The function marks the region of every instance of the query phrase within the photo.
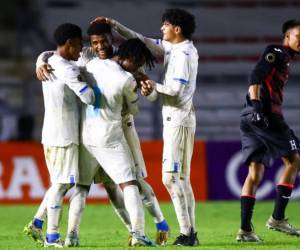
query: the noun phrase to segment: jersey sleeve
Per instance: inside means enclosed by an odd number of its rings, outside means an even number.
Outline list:
[[[123,92],[124,94],[124,100],[125,108],[126,106],[128,112],[134,115],[138,113],[139,110],[138,105],[138,96],[135,90],[137,84],[134,78],[132,77],[133,76],[129,77],[125,85],[124,86]]]
[[[185,86],[185,85],[189,83],[189,53],[186,51],[181,51],[177,52],[176,57],[174,60],[174,68],[172,76],[172,78],[166,80],[169,81],[166,85],[161,85],[163,84],[156,83],[156,91],[159,93],[172,96],[177,96],[182,90]]]
[[[95,101],[95,95],[93,90],[89,86],[86,82],[83,81],[82,77],[78,68],[79,67],[74,66],[70,66],[66,68],[66,70],[65,75],[64,75],[67,86],[79,97],[82,102],[89,105],[94,103]]]
[[[176,57],[174,64],[175,64],[173,74],[173,79],[171,80],[178,82],[183,85],[188,84],[189,82],[189,74],[190,76],[189,67],[189,61],[190,53],[187,51],[182,50],[182,51],[177,52]]]
[[[36,63],[36,68],[38,68],[42,65],[47,63],[50,56],[51,57],[54,53],[54,51],[45,51],[41,53],[38,57]]]
[[[84,68],[88,62],[92,60],[94,58],[94,54],[92,50],[92,48],[88,47],[84,47],[82,50],[81,54],[78,60],[77,62],[76,60],[76,65],[79,67]]]
[[[268,46],[265,50],[263,54],[256,65],[249,78],[249,85],[261,85],[265,80],[274,68],[282,62],[283,53],[282,49],[275,46]]]
[[[164,43],[160,40],[162,39],[154,39],[146,37],[126,27],[118,22],[114,20],[112,22],[112,29],[120,35],[126,38],[126,39],[137,38],[144,42],[153,54],[163,56],[165,48],[164,47]]]

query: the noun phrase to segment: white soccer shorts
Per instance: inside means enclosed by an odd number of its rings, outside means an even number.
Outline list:
[[[87,150],[97,161],[110,178],[117,184],[119,184],[134,180],[136,180],[136,176],[135,172],[133,159],[127,143],[126,142],[124,137],[123,139],[119,144],[109,148],[85,145]]]
[[[179,126],[177,127],[164,127],[163,134],[163,139],[164,143],[163,148],[163,172],[173,172],[178,173],[182,177],[189,177],[190,173],[191,161],[193,152],[195,131],[195,127],[187,127]]]
[[[83,144],[79,145],[79,179],[78,183],[82,185],[90,185],[94,182],[95,184],[100,183],[109,183],[113,182],[111,179],[105,172],[100,165],[97,160],[88,150]]]
[[[78,145],[71,143],[73,144],[63,147],[50,146],[44,145],[44,154],[47,167],[50,175],[50,179],[52,184],[73,184],[77,183],[79,171],[78,170]]]

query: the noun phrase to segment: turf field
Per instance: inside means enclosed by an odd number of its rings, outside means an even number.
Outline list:
[[[202,244],[200,247],[189,248],[185,247],[184,249],[214,249],[212,250],[227,249],[300,249],[300,238],[293,237],[265,229],[265,223],[272,210],[273,202],[259,202],[256,207],[254,219],[255,229],[264,240],[264,243],[235,243],[235,235],[239,226],[239,202],[207,202],[205,203],[198,203],[196,213],[199,238]],[[81,243],[80,249],[122,249],[127,248],[126,243],[128,235],[124,227],[116,216],[109,205],[87,205],[82,222],[80,235]],[[9,249],[19,250],[24,249],[41,249],[22,233],[23,227],[29,221],[36,210],[37,206],[2,206],[0,208],[0,250]],[[178,234],[178,228],[174,211],[171,204],[162,204],[162,208],[166,218],[171,227],[171,233],[170,244]],[[300,217],[299,212],[300,206],[300,202],[292,201],[289,205],[287,213],[291,219],[291,223],[296,223],[300,226]],[[155,234],[155,227],[147,213],[146,222],[146,231],[149,236],[153,238]],[[65,207],[63,218],[62,234],[64,238],[66,229],[66,223],[67,207]],[[167,246],[162,249],[172,249],[180,247]]]

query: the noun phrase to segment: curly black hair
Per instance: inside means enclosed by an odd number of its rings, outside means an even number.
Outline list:
[[[101,22],[94,22],[90,24],[87,30],[87,34],[90,36],[93,35],[97,35],[110,34],[108,35],[112,36],[112,32],[111,27],[109,24]]]
[[[80,27],[74,24],[70,23],[65,23],[60,25],[59,25],[54,32],[54,39],[57,45],[60,46],[64,45],[68,39],[74,38],[78,38],[82,39],[82,31]]]
[[[152,53],[151,52],[141,40],[137,38],[133,38],[135,39],[130,39],[122,43],[119,47],[118,51],[116,52],[116,56],[117,56],[121,59],[126,59],[131,58],[136,64],[145,60],[146,65],[150,70],[154,67],[154,63],[156,60]]]
[[[285,34],[288,30],[297,26],[300,26],[300,21],[298,20],[293,19],[286,21],[282,26],[282,33]]]
[[[182,30],[182,34],[185,38],[190,39],[195,30],[196,27],[195,22],[195,18],[193,15],[186,11],[182,9],[174,8],[176,9],[168,9],[163,13],[162,18],[162,22],[166,21],[173,25],[179,26]]]

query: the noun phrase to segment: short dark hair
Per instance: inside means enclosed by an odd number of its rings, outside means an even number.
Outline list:
[[[282,33],[285,34],[288,30],[297,26],[300,26],[300,21],[295,19],[293,19],[286,21],[282,26]]]
[[[74,38],[78,38],[82,39],[82,31],[80,27],[74,24],[70,23],[66,23],[59,25],[56,29],[54,33],[54,39],[57,45],[60,46],[64,45],[68,39]]]
[[[109,24],[101,22],[92,22],[94,23],[90,24],[87,30],[87,32],[88,36],[95,35],[99,35],[108,34],[112,36],[111,26]]]
[[[183,9],[179,9],[175,8],[176,9],[167,9],[162,16],[162,22],[166,22],[165,21],[169,22],[173,25],[179,26],[182,30],[182,33],[185,38],[190,39],[195,30],[196,25],[195,24],[195,17],[191,14]]]
[[[145,63],[148,68],[151,69],[154,67],[155,58],[151,52],[141,40],[137,38],[133,38],[135,39],[130,39],[124,42],[120,45],[118,50],[115,54],[121,59],[126,59],[131,58],[136,62],[140,62],[145,59]]]

